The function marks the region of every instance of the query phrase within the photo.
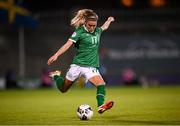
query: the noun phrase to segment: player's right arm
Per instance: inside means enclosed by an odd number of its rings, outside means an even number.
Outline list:
[[[48,59],[47,65],[48,64],[49,65],[53,63],[55,61],[56,61],[59,56],[60,56],[69,49],[69,48],[73,43],[73,41],[69,39],[56,53]]]

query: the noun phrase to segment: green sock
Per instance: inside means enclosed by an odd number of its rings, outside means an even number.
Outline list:
[[[97,94],[96,98],[97,98],[98,107],[102,105],[104,103],[105,91],[105,85],[99,85],[101,86],[97,86]]]
[[[65,79],[61,76],[56,75],[55,74],[54,79],[56,83],[56,85],[58,89],[62,87],[64,80]]]

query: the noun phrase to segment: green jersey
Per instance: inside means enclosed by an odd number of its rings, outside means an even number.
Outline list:
[[[85,26],[80,26],[80,27],[76,29],[70,38],[70,40],[74,42],[75,43],[76,53],[75,57],[73,59],[72,63],[75,64],[85,66],[99,67],[99,59],[98,50],[100,42],[100,38],[102,31],[102,29],[98,27],[96,27],[94,31],[92,33],[88,32]]]

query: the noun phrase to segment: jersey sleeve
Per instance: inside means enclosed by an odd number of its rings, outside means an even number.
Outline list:
[[[79,34],[78,30],[75,30],[69,39],[70,40],[74,42],[75,44],[77,42],[79,38]]]

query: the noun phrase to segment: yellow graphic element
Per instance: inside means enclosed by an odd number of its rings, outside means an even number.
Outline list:
[[[7,0],[3,2],[1,0],[0,3],[0,9],[4,9],[8,11],[8,20],[11,25],[15,19],[17,13],[18,14],[25,15],[29,15],[29,11],[22,7],[15,5],[14,0]]]

